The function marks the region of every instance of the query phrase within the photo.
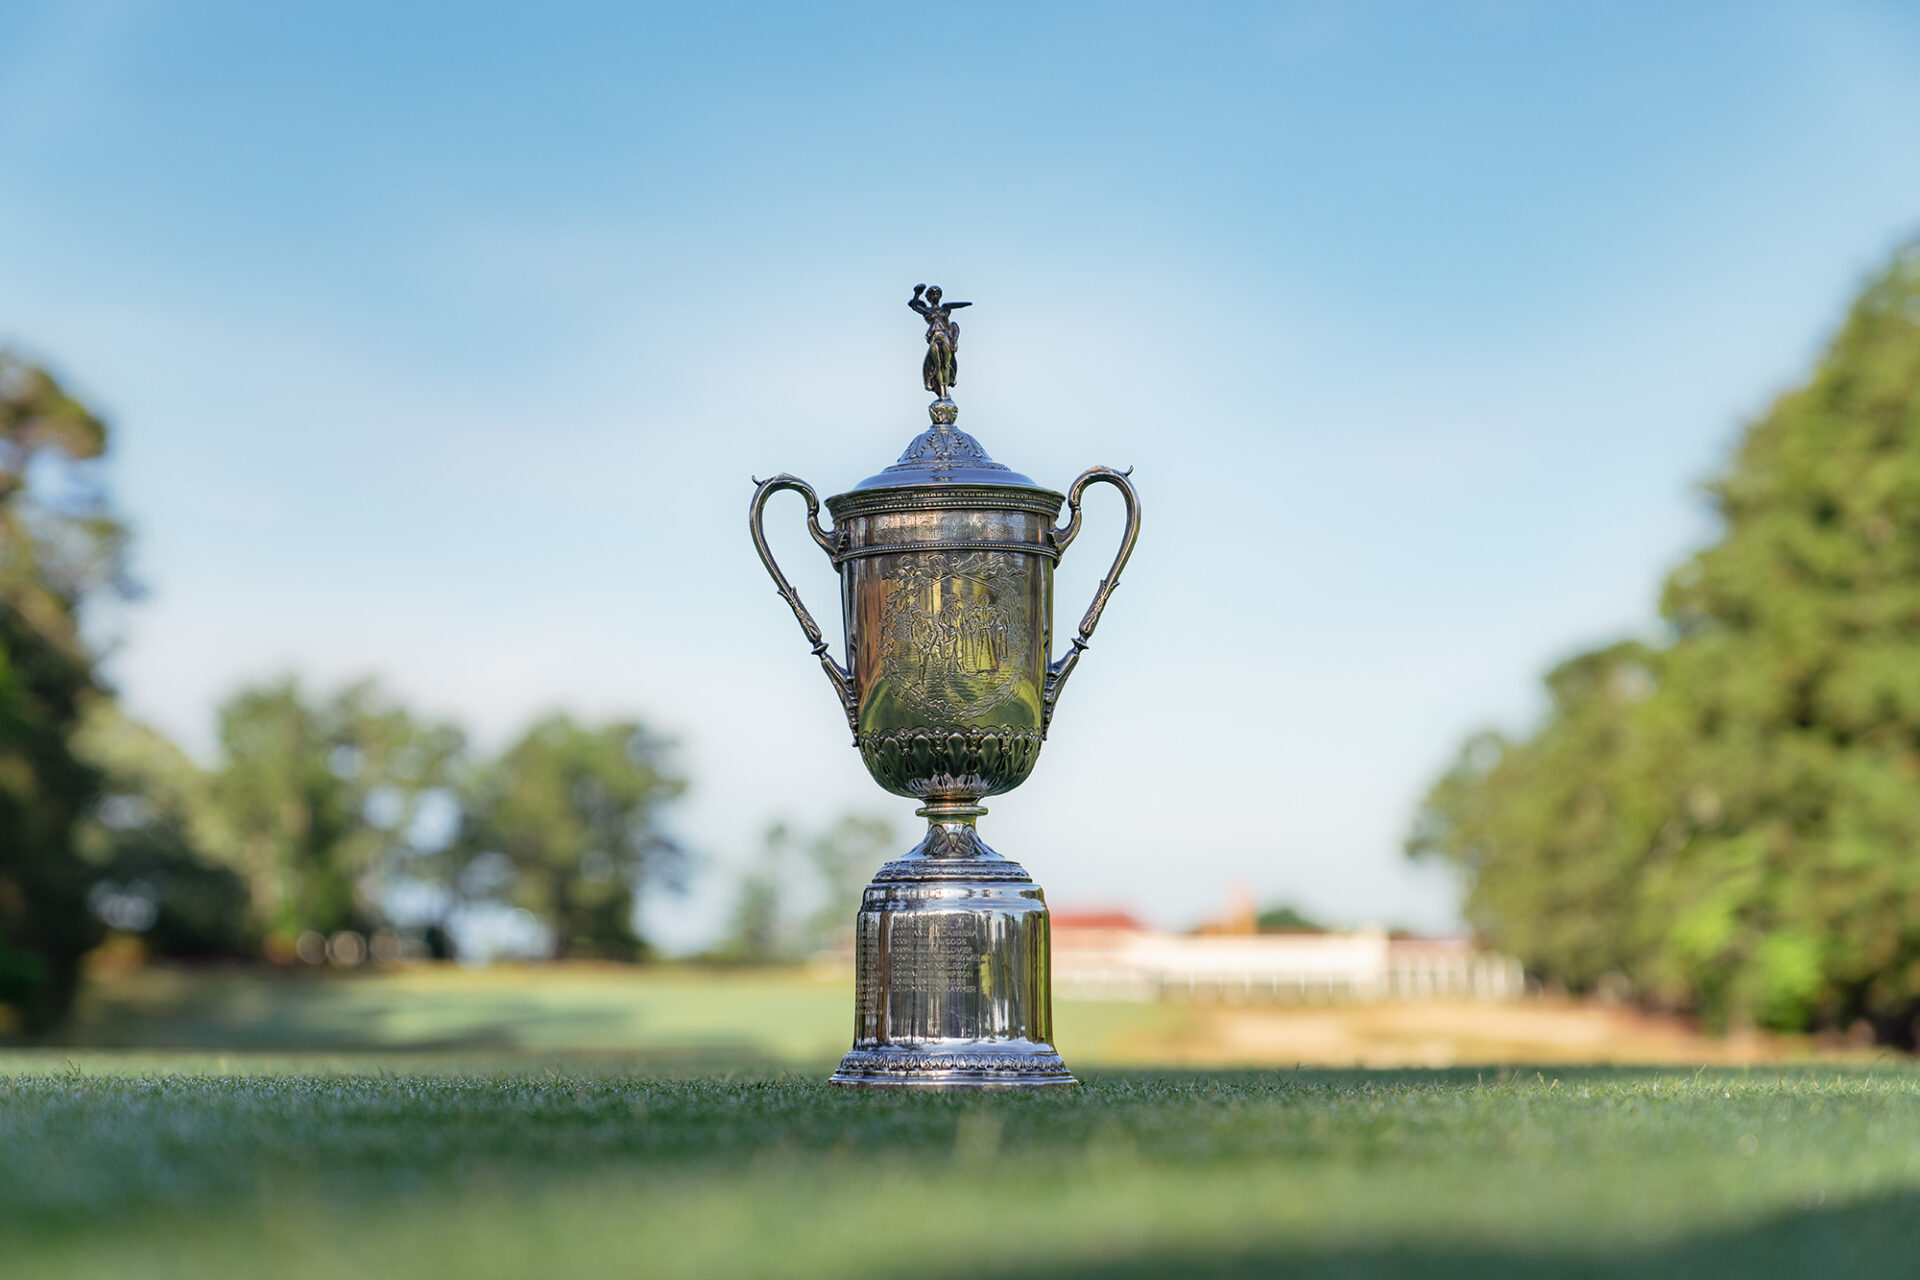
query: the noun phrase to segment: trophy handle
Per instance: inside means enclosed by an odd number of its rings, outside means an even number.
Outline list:
[[[1132,469],[1122,472],[1106,467],[1092,467],[1075,480],[1067,495],[1069,519],[1063,527],[1048,530],[1047,538],[1056,550],[1062,554],[1078,535],[1082,524],[1081,496],[1089,484],[1105,482],[1120,490],[1126,509],[1126,523],[1119,549],[1107,576],[1098,585],[1092,602],[1081,620],[1070,651],[1049,664],[1043,696],[1043,730],[1049,724],[1060,692],[1084,651],[1110,597],[1119,584],[1119,576],[1131,555],[1139,532],[1140,516],[1137,494],[1128,479]]]
[[[830,555],[837,551],[835,535],[822,528],[818,521],[820,502],[812,487],[796,477],[784,473],[763,481],[755,481],[757,487],[750,506],[750,531],[759,557],[776,584],[779,594],[789,605],[819,660],[842,705],[850,727],[857,732],[857,700],[850,671],[831,658],[821,630],[778,566],[766,539],[763,527],[764,508],[770,497],[781,490],[790,490],[802,494],[807,502],[807,531],[818,545]]]

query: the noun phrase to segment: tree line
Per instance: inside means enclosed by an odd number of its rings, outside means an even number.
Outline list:
[[[0,1013],[34,1031],[55,1023],[74,999],[82,957],[113,929],[138,935],[152,953],[181,957],[311,955],[315,941],[385,935],[443,955],[456,924],[492,909],[534,920],[551,955],[635,960],[646,953],[634,919],[641,893],[679,880],[687,855],[666,833],[662,813],[685,788],[668,741],[635,720],[585,724],[559,714],[538,721],[498,755],[481,755],[458,726],[415,715],[372,682],[318,695],[290,679],[240,690],[218,709],[218,758],[204,768],[156,730],[124,717],[100,675],[82,618],[94,604],[129,591],[126,532],[100,476],[109,430],[43,366],[0,351]]]
[[[1428,795],[1407,848],[1458,868],[1467,884],[1466,915],[1483,938],[1521,958],[1535,976],[1577,992],[1610,987],[1658,1007],[1698,1012],[1714,1023],[1791,1029],[1871,1027],[1883,1040],[1912,1046],[1920,1013],[1920,240],[1901,248],[1860,294],[1812,374],[1747,427],[1727,469],[1706,488],[1723,527],[1720,538],[1669,575],[1660,599],[1661,634],[1579,653],[1545,676],[1549,710],[1529,735],[1476,734]]]
[[[1547,712],[1528,734],[1476,733],[1425,798],[1406,848],[1461,873],[1467,917],[1482,940],[1520,957],[1535,977],[1575,992],[1607,989],[1724,1025],[1870,1027],[1884,1040],[1913,1045],[1920,1025],[1920,240],[1899,250],[1861,293],[1811,375],[1747,427],[1726,471],[1708,486],[1723,534],[1666,579],[1659,634],[1579,653],[1546,675]],[[291,680],[241,691],[220,708],[218,759],[204,769],[155,732],[119,716],[79,622],[89,602],[126,590],[126,536],[97,473],[108,429],[39,365],[0,352],[0,1001],[30,1028],[51,1024],[72,999],[82,955],[112,927],[134,928],[163,954],[284,954],[310,938],[393,928],[439,950],[464,910],[519,910],[540,923],[557,955],[635,958],[646,950],[633,925],[638,894],[683,875],[688,862],[660,819],[683,786],[668,743],[639,723],[544,719],[496,757],[478,755],[458,727],[416,717],[371,683],[317,697]],[[776,827],[744,881],[719,959],[776,960],[816,946],[892,838],[883,825],[851,819],[811,836]],[[808,865],[824,888],[819,912],[796,914],[781,898],[796,861]]]

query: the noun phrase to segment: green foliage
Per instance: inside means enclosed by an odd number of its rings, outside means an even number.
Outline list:
[[[706,959],[733,964],[773,964],[794,960],[794,949],[783,911],[783,856],[787,842],[787,828],[778,824],[768,831],[759,861],[740,877],[725,933],[720,944]]]
[[[124,529],[111,513],[94,464],[106,452],[107,426],[68,393],[48,371],[12,353],[0,349],[0,594],[50,641],[76,653],[81,649],[74,612],[87,592],[103,585],[123,585]]]
[[[808,837],[784,821],[773,824],[765,833],[758,861],[741,876],[727,931],[720,945],[706,958],[724,963],[767,964],[794,960],[828,947],[851,929],[866,881],[895,847],[894,826],[885,818],[848,812],[824,829]],[[811,875],[817,905],[800,920],[790,919],[784,904],[796,861],[803,861]]]
[[[641,880],[673,877],[679,854],[658,832],[655,810],[683,786],[663,772],[664,746],[632,724],[585,731],[560,718],[542,723],[495,765],[476,773],[459,729],[418,720],[369,682],[312,698],[293,679],[240,691],[219,709],[220,759],[205,772],[156,732],[122,719],[97,685],[78,619],[83,604],[105,589],[124,589],[125,532],[113,517],[91,465],[106,451],[107,428],[43,369],[0,351],[0,1007],[0,1020],[47,1028],[71,1002],[82,956],[110,925],[141,934],[149,951],[172,956],[227,956],[252,950],[262,934],[365,930],[378,923],[391,890],[403,880],[435,887],[456,901],[477,859],[499,857],[511,868],[512,896],[555,926],[563,955],[635,956],[640,948],[630,919]]]
[[[76,845],[90,869],[89,903],[108,925],[139,934],[147,952],[154,956],[199,959],[251,955],[257,935],[245,879],[217,858],[232,843],[212,802],[212,779],[161,733],[124,717],[115,705],[102,699],[93,706],[75,738],[76,750],[103,775],[99,795],[78,827]]]
[[[89,702],[98,696],[91,655],[81,637],[77,614],[90,592],[120,584],[124,534],[111,515],[90,464],[106,447],[106,428],[43,369],[0,351],[0,1001],[31,1029],[45,1028],[65,1012],[77,984],[79,958],[99,937],[99,924],[87,907],[89,872],[74,848],[76,826],[95,796],[98,772],[76,756],[70,740]]]
[[[267,926],[287,934],[368,928],[378,918],[374,878],[419,852],[412,843],[415,824],[428,797],[453,785],[465,749],[464,735],[450,726],[420,722],[371,683],[354,684],[325,699],[310,698],[292,678],[240,691],[223,705],[218,716],[222,759],[211,786],[214,838],[220,853],[246,876],[255,910]]]
[[[1324,931],[1323,925],[1307,916],[1290,904],[1281,903],[1261,910],[1255,918],[1256,928],[1262,932]]]
[[[442,930],[455,907],[481,902],[527,907],[554,929],[562,955],[636,958],[642,949],[630,919],[643,880],[673,881],[680,854],[659,832],[657,810],[684,788],[665,772],[665,745],[629,722],[588,730],[558,716],[540,723],[494,763],[476,763],[459,728],[420,719],[370,681],[320,696],[291,678],[238,691],[220,707],[220,757],[203,771],[163,737],[100,706],[79,739],[86,759],[107,778],[101,798],[79,830],[80,848],[91,866],[96,910],[139,914],[131,898],[148,898],[153,919],[134,926],[153,953],[178,956],[228,955],[252,947],[264,933],[282,954],[301,932],[369,931],[391,923]],[[388,918],[398,888],[441,904],[427,920]]]
[[[78,976],[79,957],[96,942],[101,930],[86,904],[90,873],[73,848],[75,826],[94,793],[98,775],[72,752],[68,739],[86,700],[94,691],[90,666],[83,655],[48,638],[6,599],[0,599],[0,772],[0,997],[30,1028],[41,1029],[56,1021],[70,1003]]]
[[[670,771],[670,745],[635,722],[624,721],[591,728],[559,714],[540,721],[475,779],[466,796],[466,822],[458,847],[462,884],[487,888],[493,880],[507,901],[533,912],[553,928],[558,956],[639,959],[644,949],[633,920],[640,893],[649,881],[676,884],[685,858],[660,827],[661,808],[684,791],[684,782]]]
[[[898,852],[894,825],[885,817],[847,812],[805,842],[804,853],[819,889],[820,901],[801,928],[801,946],[809,952],[825,947],[851,930],[865,886],[884,860]]]
[[[1807,384],[1781,397],[1747,432],[1728,471],[1709,487],[1725,533],[1668,578],[1661,605],[1671,637],[1659,647],[1624,643],[1576,657],[1547,676],[1551,708],[1531,737],[1476,736],[1430,794],[1409,842],[1410,853],[1451,861],[1467,877],[1467,915],[1489,942],[1518,954],[1535,973],[1578,989],[1618,972],[1654,1002],[1782,1028],[1870,1019],[1888,1037],[1909,1042],[1920,995],[1920,728],[1920,243],[1907,247],[1863,293]]]

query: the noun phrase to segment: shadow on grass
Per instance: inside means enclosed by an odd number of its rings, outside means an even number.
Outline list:
[[[1598,1255],[1584,1251],[1442,1244],[1418,1248],[1350,1246],[1321,1250],[1281,1249],[1199,1256],[1192,1252],[1141,1255],[1044,1268],[974,1272],[1001,1280],[1144,1280],[1161,1277],[1231,1280],[1247,1277],[1282,1277],[1318,1280],[1533,1280],[1548,1277],[1582,1280],[1675,1280],[1726,1276],[1754,1280],[1794,1277],[1910,1277],[1920,1274],[1920,1193],[1905,1192],[1841,1205],[1792,1211],[1736,1228],[1656,1242],[1622,1241],[1617,1251]]]
[[[39,1046],[76,1049],[358,1053],[393,1050],[435,1052],[524,1052],[546,1056],[631,1049],[643,1057],[665,1048],[678,1057],[694,1051],[735,1065],[821,1059],[830,1047],[837,1061],[845,1016],[840,992],[794,975],[740,976],[676,967],[471,971],[442,966],[387,972],[283,972],[241,967],[153,967],[89,983],[71,1021]]]

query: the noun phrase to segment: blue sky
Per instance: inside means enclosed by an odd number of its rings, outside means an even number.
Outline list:
[[[761,826],[858,807],[912,818],[866,778],[798,631],[759,570],[742,526],[750,475],[792,470],[830,493],[886,464],[925,421],[910,285],[930,280],[967,299],[960,420],[1002,460],[1058,488],[1091,463],[1135,466],[1147,517],[1140,548],[1028,786],[995,802],[982,830],[1067,905],[1123,904],[1170,925],[1217,912],[1235,882],[1338,920],[1451,924],[1454,889],[1397,852],[1416,799],[1466,731],[1535,715],[1538,672],[1577,647],[1650,628],[1659,575],[1712,530],[1695,494],[1744,421],[1805,372],[1861,278],[1920,218],[1920,17],[1903,6],[1688,5],[896,6],[11,5],[0,10],[0,338],[46,358],[113,417],[116,489],[137,527],[146,598],[123,616],[112,670],[131,708],[204,753],[215,703],[238,682],[296,669],[322,685],[368,672],[496,744],[542,708],[644,716],[678,737],[697,786],[677,822],[711,865],[691,896],[649,910],[658,933],[684,946],[712,931]],[[1118,533],[1103,491],[1062,574],[1060,623],[1076,619]],[[816,614],[833,615],[831,574],[782,509],[780,545]]]

